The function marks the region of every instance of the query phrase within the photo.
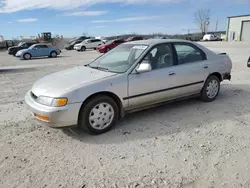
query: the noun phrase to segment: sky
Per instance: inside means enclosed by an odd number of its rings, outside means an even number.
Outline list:
[[[209,8],[211,12],[211,19],[209,27],[210,31],[215,30],[217,20],[218,22],[218,30],[226,30],[227,20],[227,16],[250,14],[250,0],[0,0],[0,34],[6,39],[10,39],[22,36],[26,37],[35,36],[42,32],[52,32],[52,36],[61,35],[65,37],[73,37],[82,35],[83,33],[92,36],[106,36],[133,33],[144,34],[156,33],[173,34],[183,34],[189,32],[199,32],[198,27],[194,21],[194,13],[199,9]]]

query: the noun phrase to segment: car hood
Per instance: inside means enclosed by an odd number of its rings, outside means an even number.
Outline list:
[[[82,46],[80,45],[84,43],[80,43],[78,44],[73,45],[76,46]]]
[[[76,89],[93,82],[101,79],[116,75],[118,73],[112,73],[90,68],[83,66],[79,66],[72,68],[68,69],[58,72],[52,74],[44,77],[40,79],[36,82],[35,83],[32,88],[32,91],[35,95],[40,96],[59,97],[69,92],[74,89]]]
[[[11,49],[20,48],[17,46],[11,46],[13,47],[9,47],[8,50],[13,50]]]
[[[104,48],[109,46],[109,44],[101,44],[103,45],[99,45],[98,48]]]

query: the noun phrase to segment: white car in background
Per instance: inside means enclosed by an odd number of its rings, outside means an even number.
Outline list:
[[[203,41],[220,41],[221,39],[221,38],[212,34],[207,34],[203,36]]]
[[[102,40],[98,39],[88,39],[86,40],[85,40],[78,44],[74,45],[74,50],[81,51],[85,51],[87,49],[95,49],[99,46],[105,43]]]

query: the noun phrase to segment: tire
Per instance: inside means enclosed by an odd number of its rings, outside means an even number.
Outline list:
[[[219,93],[220,89],[220,81],[218,77],[214,75],[212,75],[208,77],[204,85],[202,90],[201,91],[201,100],[203,100],[205,102],[211,102],[215,100]]]
[[[82,107],[79,114],[79,120],[78,125],[86,132],[90,134],[96,135],[104,133],[110,130],[117,122],[119,118],[119,110],[118,106],[115,101],[111,98],[107,96],[103,95],[98,95],[91,99],[85,104]],[[92,119],[91,121],[91,117],[92,115]]]
[[[26,53],[23,55],[23,58],[26,60],[30,60],[32,56],[30,55],[32,54]]]
[[[81,49],[81,51],[86,51],[86,47],[84,46],[82,46]]]
[[[50,57],[55,58],[57,57],[57,53],[54,51],[53,50],[50,54]]]
[[[107,48],[106,50],[106,54],[109,50],[110,52],[110,48]]]

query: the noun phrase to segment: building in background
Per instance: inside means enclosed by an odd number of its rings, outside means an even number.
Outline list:
[[[227,40],[230,41],[246,41],[250,42],[250,15],[240,15],[238,16],[232,16],[228,17],[227,34]]]

